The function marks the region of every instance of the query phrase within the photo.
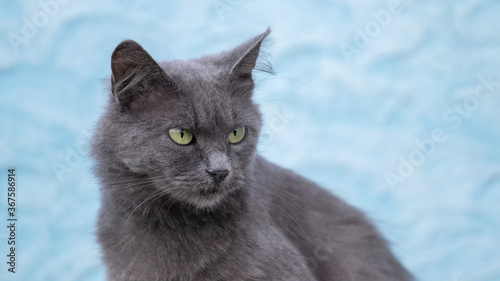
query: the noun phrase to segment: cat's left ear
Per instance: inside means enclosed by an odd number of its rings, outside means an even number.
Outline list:
[[[234,78],[243,80],[252,78],[252,72],[256,66],[259,55],[261,51],[261,46],[264,40],[268,35],[271,31],[269,27],[264,33],[260,34],[240,45],[231,51],[229,53],[232,59],[233,60],[229,60],[233,63],[230,71],[230,75]]]

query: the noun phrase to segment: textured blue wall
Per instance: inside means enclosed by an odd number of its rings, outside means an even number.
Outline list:
[[[261,76],[255,99],[263,108],[266,124],[259,149],[265,157],[312,179],[367,212],[393,243],[393,249],[409,269],[422,280],[457,281],[500,281],[500,109],[500,53],[500,1],[443,1],[284,1],[217,0],[205,1],[96,1],[44,0],[39,1],[0,1],[0,175],[0,181],[6,181],[6,167],[16,167],[18,176],[18,272],[15,278],[6,272],[7,229],[0,226],[0,280],[104,280],[104,273],[94,236],[96,216],[99,205],[98,187],[90,169],[91,161],[87,155],[88,137],[106,101],[106,86],[110,73],[109,61],[112,50],[123,39],[130,38],[139,42],[158,60],[194,57],[227,49],[272,26],[274,76]],[[0,190],[0,225],[6,223],[6,190]]]

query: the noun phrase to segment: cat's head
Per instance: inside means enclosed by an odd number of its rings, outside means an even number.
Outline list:
[[[261,114],[251,99],[254,87],[252,71],[256,66],[262,42],[269,33],[270,29],[229,51],[196,59],[158,63],[136,42],[129,40],[119,43],[112,55],[111,97],[107,112],[102,119],[100,125],[101,139],[93,144],[100,165],[107,165],[114,169],[122,169],[149,179],[158,191],[178,201],[202,208],[212,207],[223,201],[226,196],[243,185],[248,168],[254,158],[261,125]],[[133,188],[140,188],[140,185],[129,185]]]

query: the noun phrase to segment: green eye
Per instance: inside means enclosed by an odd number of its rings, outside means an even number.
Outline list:
[[[238,143],[242,141],[245,135],[245,127],[243,126],[236,128],[230,133],[228,138],[230,143],[234,143],[232,144]]]
[[[184,145],[190,144],[193,139],[193,135],[190,131],[182,129],[177,128],[173,128],[169,130],[169,136],[170,136],[172,140],[179,144]]]

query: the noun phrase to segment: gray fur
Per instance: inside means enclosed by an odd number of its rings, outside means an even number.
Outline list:
[[[122,42],[115,50],[112,57],[112,93],[106,112],[101,118],[93,143],[93,153],[97,163],[96,173],[101,183],[102,200],[97,233],[107,271],[108,280],[165,280],[188,281],[223,280],[353,281],[357,280],[386,281],[412,280],[410,275],[393,256],[383,238],[361,212],[309,181],[258,156],[256,150],[261,124],[261,114],[251,98],[254,86],[252,71],[256,66],[261,44],[270,31],[263,33],[230,51],[197,59],[156,63],[142,47],[130,40]],[[190,129],[195,137],[194,143],[182,146],[173,142],[167,133],[170,128]],[[229,144],[227,137],[235,127],[246,126],[246,136],[240,144]],[[219,183],[215,182],[207,170],[229,170],[227,177]]]

